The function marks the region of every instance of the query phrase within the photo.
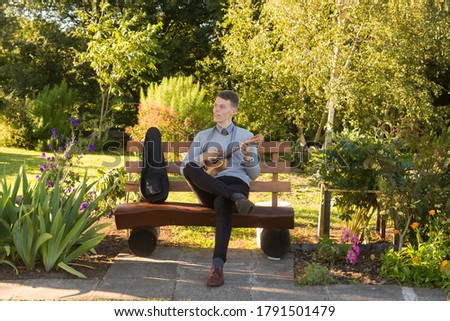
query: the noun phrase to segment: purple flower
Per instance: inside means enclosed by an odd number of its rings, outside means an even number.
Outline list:
[[[78,120],[76,118],[72,117],[69,118],[69,119],[75,128],[76,127],[78,126]]]
[[[50,144],[48,144],[48,148],[51,149],[53,148],[53,146],[50,142]]]
[[[52,130],[52,136],[51,137],[52,139],[56,138],[57,134],[56,132],[56,128],[52,128],[51,132]]]
[[[80,207],[80,212],[86,209],[87,208],[89,203],[86,201],[85,202],[84,201]]]
[[[42,158],[46,158],[46,153],[44,152],[42,152],[41,156]]]
[[[54,187],[54,183],[52,181],[48,180],[47,179],[47,183],[49,187]]]
[[[43,164],[42,164],[41,168],[40,166],[40,171],[43,172],[46,170],[47,165],[45,163]]]
[[[40,179],[40,175],[36,174],[35,177],[38,181]]]
[[[89,146],[89,151],[94,152],[95,150],[95,146],[94,145],[90,143]]]

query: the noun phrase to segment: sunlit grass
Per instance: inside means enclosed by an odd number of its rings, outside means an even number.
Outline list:
[[[319,188],[313,183],[305,173],[296,172],[291,174],[280,174],[279,179],[283,181],[290,181],[292,185],[292,191],[288,193],[279,193],[279,202],[287,202],[294,208],[295,216],[295,229],[291,233],[293,243],[300,243],[317,239],[317,231],[320,196]],[[44,161],[41,156],[41,152],[10,148],[0,148],[0,174],[5,175],[9,184],[15,179],[21,165],[25,163],[28,177],[32,182],[36,174],[40,174],[39,168]],[[172,226],[163,229],[162,237],[166,237],[165,242],[185,246],[209,248],[214,246],[214,227],[188,227]],[[123,166],[124,162],[123,156],[100,153],[89,153],[83,156],[79,164],[74,163],[74,171],[81,173],[87,172],[88,176],[97,179],[97,169],[106,170],[113,167]],[[232,232],[230,248],[256,248],[256,229],[248,228],[235,228]],[[171,192],[167,201],[198,203],[194,194],[189,192]],[[271,193],[252,193],[250,198],[254,203],[272,201]],[[338,217],[337,213],[333,211],[331,217],[331,229],[339,229],[343,228],[343,223]],[[270,179],[270,175],[263,175],[261,179]],[[180,175],[177,179],[183,179]]]
[[[40,173],[40,167],[45,161],[42,157],[42,152],[22,149],[0,147],[0,175],[3,179],[4,175],[8,183],[11,183],[16,177],[21,166],[25,164],[27,175],[30,181],[34,180],[36,175]],[[102,153],[89,153],[83,155],[79,162],[73,162],[73,170],[77,173],[83,174],[87,172],[88,177],[95,178],[98,169],[107,169],[112,167],[123,166],[124,160],[122,156]],[[51,157],[51,154],[46,155]]]

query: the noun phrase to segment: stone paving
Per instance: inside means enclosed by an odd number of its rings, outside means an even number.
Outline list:
[[[0,300],[7,301],[40,300],[76,300],[81,301],[114,300],[215,301],[447,301],[447,295],[443,289],[413,288],[390,285],[342,285],[318,286],[297,286],[293,279],[293,269],[294,263],[292,254],[278,261],[267,259],[260,250],[250,250],[230,249],[228,260],[225,267],[225,285],[219,288],[209,288],[205,284],[210,268],[211,249],[193,249],[177,247],[158,247],[151,258],[136,257],[128,254],[120,254],[102,280],[64,279],[48,279],[0,281]]]

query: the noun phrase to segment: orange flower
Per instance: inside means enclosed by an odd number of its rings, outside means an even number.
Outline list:
[[[420,224],[417,222],[415,222],[411,224],[411,227],[413,230],[417,228]]]
[[[444,260],[441,264],[440,271],[443,273],[444,272],[446,267],[448,264],[448,260]]]
[[[429,211],[429,215],[434,216],[436,213],[437,212],[433,209]]]
[[[394,234],[399,234],[399,230],[398,229],[394,229]]]
[[[419,260],[417,257],[413,257],[415,258],[412,258],[412,262],[416,264],[420,261]]]

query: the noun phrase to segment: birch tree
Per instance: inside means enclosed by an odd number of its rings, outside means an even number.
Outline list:
[[[333,130],[345,127],[370,131],[373,127],[388,123],[398,128],[402,119],[422,114],[429,125],[432,119],[438,121],[440,127],[445,126],[446,111],[433,106],[433,101],[446,89],[433,80],[446,71],[449,65],[449,15],[445,6],[427,1],[403,1],[297,0],[274,0],[256,4],[247,0],[236,0],[231,3],[224,20],[220,42],[225,52],[224,63],[242,97],[242,105],[245,113],[237,119],[255,131],[265,131],[281,138],[304,140],[303,135],[307,135],[310,139],[325,141],[325,146],[330,145],[329,135]],[[322,136],[325,127],[327,139]],[[433,71],[430,65],[437,66]],[[294,137],[288,135],[294,131]]]

